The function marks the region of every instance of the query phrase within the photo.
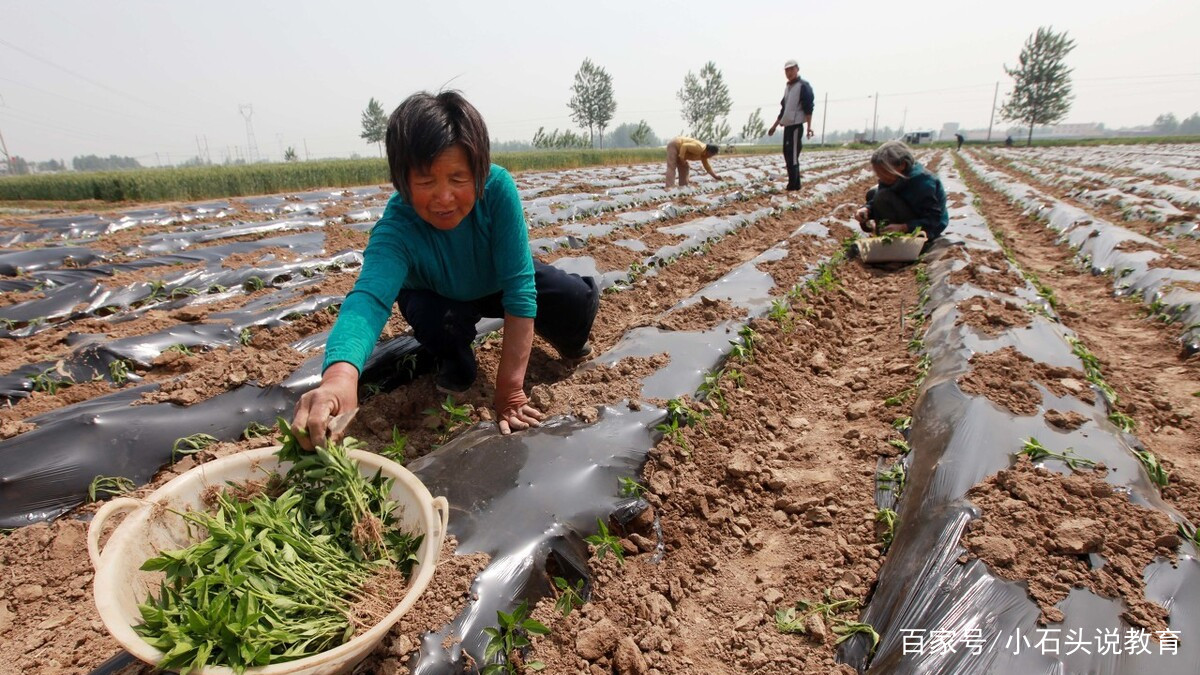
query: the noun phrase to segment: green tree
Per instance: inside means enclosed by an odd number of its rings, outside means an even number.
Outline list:
[[[766,133],[766,127],[761,116],[761,108],[757,108],[750,116],[746,124],[742,129],[741,134],[743,142],[753,142],[763,137]]]
[[[575,75],[571,98],[568,105],[572,112],[571,118],[581,126],[589,129],[589,144],[594,147],[594,131],[598,131],[602,148],[604,130],[612,119],[616,109],[611,77],[604,69],[593,64],[589,59],[585,59]]]
[[[1014,79],[1014,90],[1001,109],[1001,115],[1007,120],[1021,122],[1029,128],[1027,145],[1032,145],[1033,126],[1053,124],[1063,119],[1069,111],[1072,99],[1070,75],[1072,71],[1065,63],[1066,56],[1076,47],[1074,41],[1067,38],[1067,32],[1055,33],[1051,27],[1040,27],[1026,41],[1019,56],[1019,65],[1013,68],[1004,65],[1005,72]]]
[[[544,132],[544,127],[539,127],[532,140],[532,144],[535,148],[544,149],[554,149],[585,148],[590,146],[589,139],[568,129],[561,132],[557,129],[548,134]]]
[[[294,147],[289,146],[286,150],[284,154],[284,158],[285,162],[293,162],[298,161],[298,156],[296,151]]]
[[[649,145],[652,138],[657,141],[651,128],[644,119],[639,121],[638,125],[630,132],[629,137],[635,146]]]
[[[369,102],[367,108],[363,111],[361,120],[362,126],[362,132],[359,136],[368,142],[377,144],[382,158],[382,143],[386,136],[387,119],[382,106],[377,100],[372,97]]]
[[[1187,134],[1191,135],[1200,134],[1200,113],[1194,113],[1182,121],[1179,126],[1179,132],[1182,134]]]
[[[681,111],[683,118],[688,125],[692,136],[707,143],[719,143],[729,135],[731,129],[725,120],[732,107],[732,101],[720,70],[711,60],[701,69],[698,77],[690,71],[685,76],[684,87],[676,94],[683,106]]]
[[[1156,133],[1163,135],[1172,135],[1179,131],[1180,124],[1173,113],[1165,113],[1157,117],[1152,127]]]

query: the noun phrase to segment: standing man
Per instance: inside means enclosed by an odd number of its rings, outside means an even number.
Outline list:
[[[960,133],[955,133],[955,137],[957,142],[956,150],[960,150],[965,140],[964,136]]]
[[[787,60],[784,66],[784,72],[787,82],[782,100],[780,113],[768,132],[769,137],[773,135],[779,126],[784,126],[783,153],[788,175],[787,191],[798,191],[801,187],[801,182],[798,162],[802,147],[804,122],[808,122],[807,137],[811,138],[814,134],[812,119],[814,103],[814,94],[810,83],[802,79],[798,73],[798,66],[796,60]]]

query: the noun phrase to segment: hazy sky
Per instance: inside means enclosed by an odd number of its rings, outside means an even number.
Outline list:
[[[733,100],[729,123],[736,132],[759,107],[768,124],[778,111],[785,59],[795,58],[816,92],[817,132],[870,128],[877,91],[879,126],[940,129],[944,122],[958,122],[967,128],[987,128],[996,81],[1002,101],[1011,81],[1001,66],[1015,63],[1023,42],[1039,25],[1067,31],[1078,45],[1070,56],[1076,97],[1066,122],[1101,122],[1110,127],[1148,124],[1160,113],[1171,112],[1181,119],[1200,109],[1200,2],[1185,0],[1097,1],[1019,0],[982,5],[967,1],[885,2],[627,1],[389,2],[96,0],[0,0],[0,131],[11,154],[40,161],[86,154],[136,156],[145,166],[196,156],[198,137],[216,163],[228,154],[247,154],[247,129],[238,106],[248,103],[259,156],[278,161],[287,145],[312,158],[377,152],[359,138],[361,112],[373,96],[389,111],[411,92],[448,86],[459,89],[481,110],[495,140],[528,140],[538,128],[573,128],[567,105],[574,74],[586,57],[612,75],[618,108],[610,127],[645,119],[661,138],[685,131],[676,96],[685,75],[712,59],[723,73]]]

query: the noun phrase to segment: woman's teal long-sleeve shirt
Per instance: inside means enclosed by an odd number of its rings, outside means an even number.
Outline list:
[[[426,289],[454,300],[471,301],[502,291],[502,303],[507,314],[534,319],[537,310],[532,257],[529,249],[527,228],[517,188],[508,170],[492,164],[482,195],[466,218],[451,231],[438,230],[420,218],[399,193],[392,196],[383,215],[371,231],[360,275],[350,293],[346,296],[327,344],[323,369],[336,362],[348,362],[360,371],[371,353],[401,289]]]

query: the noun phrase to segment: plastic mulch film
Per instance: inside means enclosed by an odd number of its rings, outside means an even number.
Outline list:
[[[1146,651],[1123,649],[1130,626],[1120,618],[1124,604],[1076,587],[1058,607],[1066,617],[1062,623],[1040,626],[1038,606],[1027,596],[1025,585],[996,578],[980,560],[959,561],[965,550],[959,542],[968,523],[980,514],[965,498],[966,492],[989,476],[1012,465],[1025,437],[1042,437],[1055,452],[1067,447],[1086,448],[1088,457],[1108,465],[1107,481],[1137,504],[1162,511],[1178,523],[1183,518],[1162,501],[1134,454],[1138,441],[1109,424],[1105,397],[1096,395],[1094,404],[1072,395],[1060,397],[1039,386],[1044,399],[1039,414],[1020,417],[978,395],[963,393],[956,380],[971,370],[970,356],[1011,347],[1038,363],[1082,369],[1067,340],[1071,332],[1041,312],[1033,312],[1030,327],[1008,328],[992,339],[958,322],[958,302],[970,297],[1007,297],[1021,305],[1038,304],[1037,294],[1024,282],[1008,297],[970,284],[951,285],[950,274],[970,264],[982,266],[982,255],[999,249],[980,215],[969,204],[952,209],[948,232],[925,257],[930,285],[926,292],[928,320],[924,343],[931,365],[914,405],[909,443],[912,451],[894,539],[863,617],[883,637],[872,657],[865,639],[847,642],[841,657],[868,673],[1046,673],[1121,673],[1192,674],[1200,660],[1200,601],[1200,568],[1194,547],[1184,541],[1176,564],[1159,559],[1145,568],[1146,597],[1169,610],[1169,628],[1179,636],[1176,655],[1160,649],[1157,640],[1150,640]],[[1070,433],[1051,428],[1041,414],[1050,408],[1080,413],[1088,421]],[[951,167],[940,171],[948,193],[969,193]],[[1118,632],[1117,648],[1102,649],[1098,636]],[[1070,649],[1066,641],[1074,634],[1087,641]],[[1054,641],[1051,650],[1039,641],[1047,636]],[[1066,469],[1055,462],[1046,468]]]
[[[1200,284],[1200,270],[1159,267],[1152,264],[1159,261],[1169,265],[1171,252],[1153,239],[1103,220],[1079,208],[1048,196],[1027,185],[1015,182],[1007,176],[984,166],[967,153],[963,154],[968,166],[992,187],[1045,222],[1046,226],[1060,234],[1059,242],[1072,248],[1094,274],[1111,274],[1115,293],[1140,297],[1157,314],[1172,321],[1179,321],[1184,327],[1180,338],[1188,354],[1200,351],[1200,292],[1171,284]],[[1122,250],[1123,245],[1135,250]]]
[[[633,410],[624,405],[603,408],[597,422],[589,425],[567,418],[512,436],[498,436],[490,426],[470,432],[408,466],[434,493],[447,495],[452,508],[448,532],[458,539],[458,554],[484,552],[492,557],[489,566],[472,582],[470,605],[439,631],[426,635],[410,666],[413,673],[461,672],[467,652],[481,667],[488,638],[482,629],[494,625],[497,610],[510,611],[521,602],[552,595],[547,564],[567,579],[589,579],[585,536],[596,533],[596,520],[629,520],[645,507],[644,502],[616,497],[619,477],[636,478],[648,452],[662,435],[655,428],[666,416],[658,407]],[[725,362],[742,323],[727,321],[707,331],[666,331],[655,328],[635,329],[593,363],[600,365],[612,364],[626,357],[670,353],[670,363],[643,379],[642,398],[671,399],[696,392],[706,373]],[[753,317],[765,314],[773,298],[787,290],[776,288],[773,279],[755,265],[785,257],[790,240],[801,237],[830,238],[827,223],[811,222],[799,227],[787,240],[770,248],[676,305],[667,312],[708,299],[726,299]],[[811,261],[814,268],[828,258]]]

